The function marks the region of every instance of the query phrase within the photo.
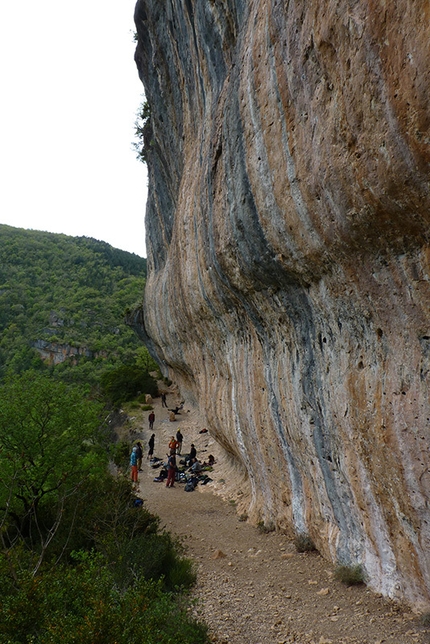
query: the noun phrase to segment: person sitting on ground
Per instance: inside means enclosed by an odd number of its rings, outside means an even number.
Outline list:
[[[170,411],[174,413],[175,414],[179,414],[182,409],[183,409],[184,403],[182,402],[173,409],[168,409],[168,411]]]
[[[202,465],[195,457],[191,462],[191,467],[188,469],[194,474],[199,474],[202,470]]]
[[[212,467],[215,463],[216,462],[214,457],[211,453],[208,458],[208,462],[207,463],[205,462],[203,463],[203,467]]]
[[[196,458],[196,454],[197,454],[194,444],[191,444],[191,448],[189,454],[185,456],[185,462],[186,466],[189,466],[190,465],[192,460]]]

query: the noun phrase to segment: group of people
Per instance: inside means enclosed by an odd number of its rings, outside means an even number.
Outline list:
[[[166,487],[174,487],[175,477],[177,469],[176,456],[182,455],[183,435],[179,428],[175,436],[171,436],[168,446],[169,452],[166,466],[167,470],[167,476]],[[132,449],[130,459],[131,475],[131,479],[134,485],[138,483],[138,472],[142,471],[143,447],[139,440]],[[211,465],[215,462],[212,455],[209,456],[209,462],[201,464],[197,458],[197,451],[194,444],[191,443],[190,451],[185,458],[185,464],[193,474],[199,474],[204,466]],[[155,442],[155,433],[152,433],[148,443],[148,450],[147,459],[152,459],[154,454]],[[155,413],[151,410],[148,419],[149,428],[151,432],[154,427],[155,417]],[[166,393],[161,393],[162,407],[167,408]],[[176,414],[183,407],[183,403],[174,410]]]

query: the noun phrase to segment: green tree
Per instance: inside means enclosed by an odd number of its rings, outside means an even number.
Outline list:
[[[133,146],[137,154],[136,158],[143,163],[147,163],[148,157],[148,153],[151,143],[152,130],[151,121],[151,110],[148,101],[144,100],[139,107],[135,123],[135,135],[136,141],[132,143]]]
[[[53,381],[46,376],[30,372],[10,379],[0,388],[0,524],[3,549],[9,549],[20,542],[39,554],[33,572],[37,571],[61,522],[66,504],[70,505],[72,499],[86,480],[106,468],[107,460],[106,452],[101,448],[100,421],[100,405],[86,399],[81,390]]]
[[[137,347],[135,362],[137,366],[143,369],[148,372],[155,371],[159,372],[160,369],[159,366],[151,356],[148,350],[145,346]]]
[[[135,365],[124,365],[103,374],[100,380],[101,388],[103,395],[110,400],[114,407],[119,407],[122,403],[134,398],[140,393],[147,393],[153,396],[158,395],[158,387],[155,379],[144,369]]]

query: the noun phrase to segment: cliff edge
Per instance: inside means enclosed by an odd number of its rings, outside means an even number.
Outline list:
[[[254,521],[270,522],[291,534],[309,536],[325,558],[347,565],[362,565],[371,588],[389,597],[405,600],[417,610],[430,610],[430,449],[429,174],[430,14],[427,0],[385,2],[340,0],[281,2],[277,0],[138,0],[135,15],[138,38],[135,58],[151,112],[145,135],[149,180],[147,211],[148,278],[143,312],[136,312],[135,325],[166,374],[173,375],[186,399],[199,403],[204,424],[229,456],[232,470],[241,481],[240,509]]]

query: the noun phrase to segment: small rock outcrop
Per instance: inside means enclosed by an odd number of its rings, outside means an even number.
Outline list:
[[[64,344],[56,342],[50,342],[43,340],[36,340],[32,345],[44,361],[51,365],[55,365],[60,364],[67,360],[71,360],[75,364],[80,357],[92,358],[96,355],[86,347],[75,347],[68,344]]]
[[[152,113],[144,134],[149,175],[147,214],[148,278],[143,311],[136,312],[135,325],[164,370],[175,378],[188,401],[199,401],[203,422],[225,451],[244,491],[242,505],[250,518],[311,539],[326,558],[344,565],[362,564],[370,586],[385,595],[407,601],[418,610],[430,609],[430,325],[429,80],[430,38],[428,5],[423,0],[374,3],[370,0],[287,2],[276,0],[138,0],[135,15],[138,38],[135,58]]]

